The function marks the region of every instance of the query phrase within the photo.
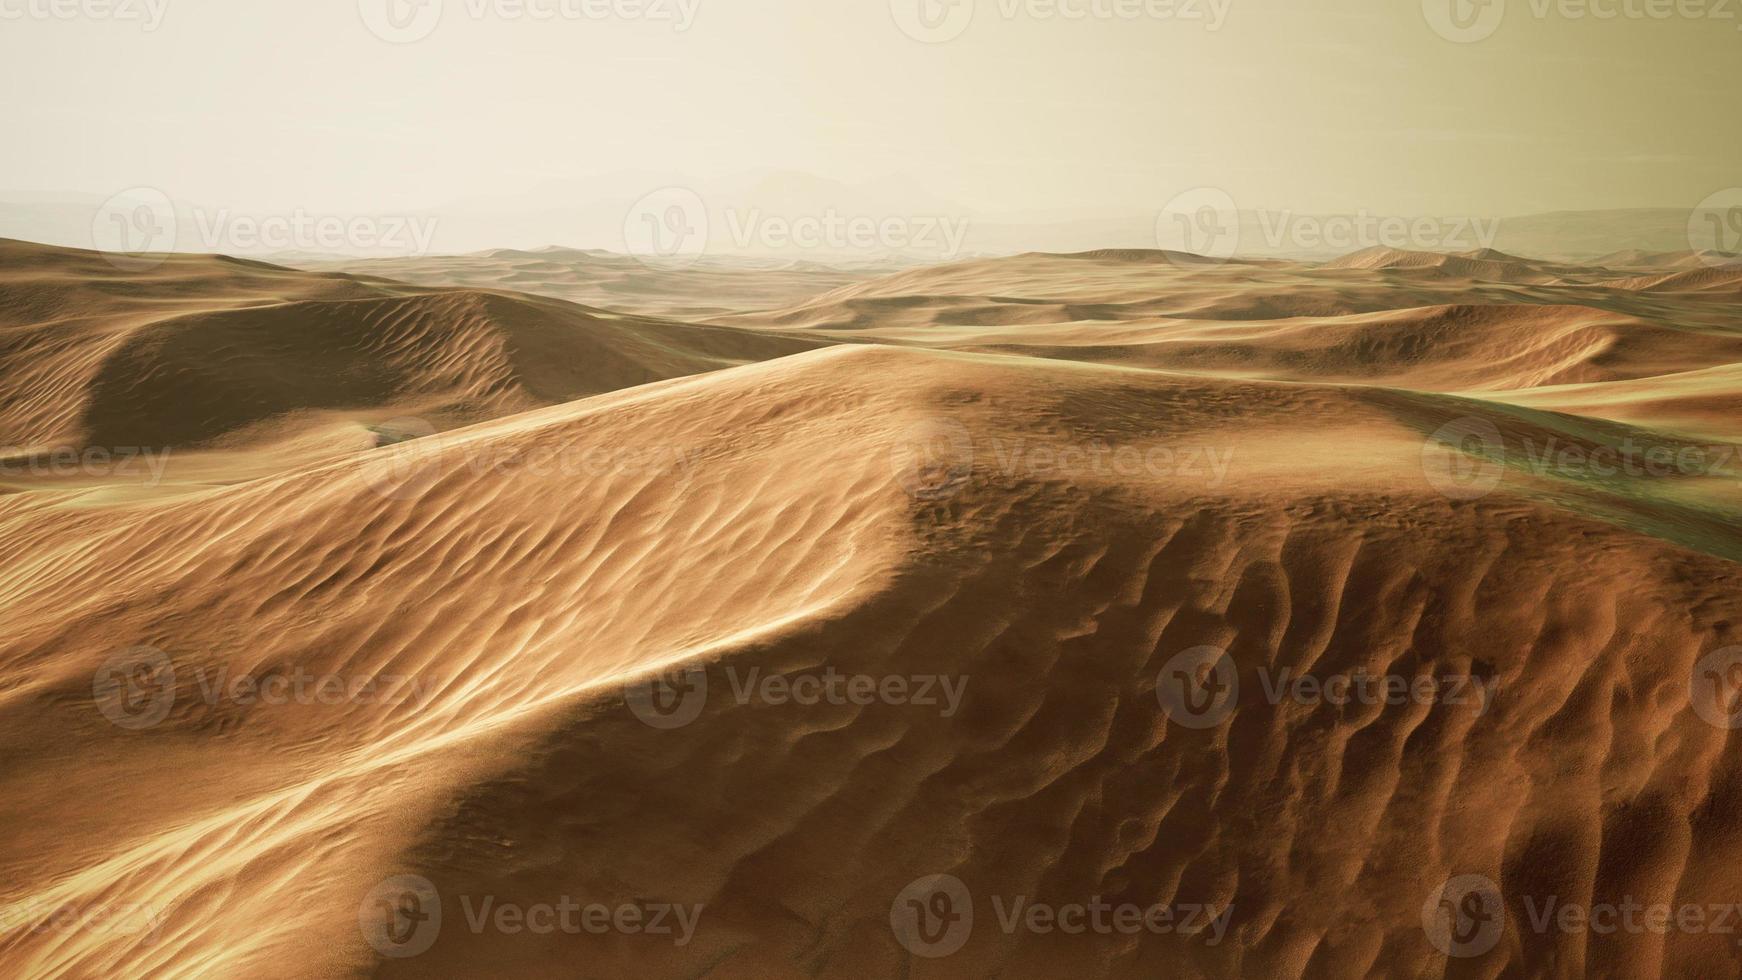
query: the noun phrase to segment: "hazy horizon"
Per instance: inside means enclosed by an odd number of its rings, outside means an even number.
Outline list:
[[[1656,7],[1577,0],[1432,0],[1393,6],[1337,0],[1307,10],[1281,0],[888,0],[871,3],[782,1],[754,10],[697,0],[329,0],[293,10],[201,0],[0,0],[0,77],[31,98],[8,100],[0,116],[21,152],[0,161],[1,235],[125,250],[419,254],[555,244],[641,252],[636,238],[709,220],[708,252],[786,255],[792,234],[838,245],[797,252],[954,254],[1072,246],[1178,245],[1146,231],[1167,210],[1420,218],[1535,216],[1565,211],[1703,208],[1735,212],[1742,127],[1716,124],[1742,106],[1729,72],[1742,41],[1733,12],[1714,2],[1698,16],[1655,16]],[[335,249],[293,224],[418,221],[380,249],[381,227],[346,232]],[[254,224],[277,225],[289,247],[254,247]],[[68,85],[37,85],[74,60],[86,67]],[[919,227],[936,218],[974,224],[973,232]],[[846,225],[899,225],[856,237]],[[181,234],[153,235],[172,213]]]

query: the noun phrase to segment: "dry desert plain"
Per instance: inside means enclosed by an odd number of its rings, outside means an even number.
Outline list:
[[[909,268],[712,260],[685,268],[568,249],[287,267],[209,255],[139,260],[8,241],[0,247],[0,739],[0,973],[10,977],[668,977],[677,978],[1738,976],[1742,891],[1742,529],[1742,268],[1714,254],[1625,254],[1574,266],[1491,252],[1445,255],[1373,249],[1321,264],[1134,251],[1019,255]]]

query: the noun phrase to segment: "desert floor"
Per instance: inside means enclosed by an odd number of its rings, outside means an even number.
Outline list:
[[[711,260],[687,267],[565,249],[289,268],[206,255],[135,259],[0,241],[0,974],[11,977],[667,977],[678,978],[1738,976],[1742,971],[1742,566],[1742,268],[1712,254],[1621,255],[1578,267],[1489,252],[1453,256],[1371,249],[1326,264],[1208,259],[1160,251],[1035,254],[916,267]],[[1604,929],[1602,911],[1638,906],[1677,920]]]

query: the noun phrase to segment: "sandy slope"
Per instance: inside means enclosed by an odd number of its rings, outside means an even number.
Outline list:
[[[466,255],[395,259],[315,261],[292,263],[313,270],[338,270],[425,285],[508,290],[553,297],[592,306],[656,316],[697,317],[787,306],[822,292],[890,272],[899,266],[888,261],[841,265],[774,259],[765,260],[708,256],[666,261],[593,250],[549,248],[536,250],[501,249]]]
[[[0,242],[0,371],[8,377],[0,401],[0,456],[28,458],[68,446],[173,448],[174,474],[200,483],[228,466],[247,476],[342,455],[398,438],[441,430],[631,386],[799,352],[819,345],[802,339],[707,329],[500,291],[422,288],[334,273],[314,274],[219,257],[178,256],[149,271],[123,271],[95,254]],[[252,465],[266,446],[275,448],[266,467]],[[221,468],[200,457],[226,449]],[[254,458],[235,459],[236,449],[248,450]]]
[[[724,326],[671,325],[499,292],[443,291],[182,259],[130,289],[105,290],[101,270],[30,252],[5,330],[35,332],[5,376],[73,407],[43,414],[67,440],[127,424],[166,440],[223,428],[210,487],[147,500],[92,501],[42,486],[2,497],[0,685],[0,904],[39,926],[0,931],[0,970],[15,976],[1043,977],[1738,976],[1742,955],[1726,935],[1531,931],[1527,898],[1717,904],[1741,900],[1742,751],[1696,698],[1701,658],[1742,640],[1736,477],[1712,467],[1634,473],[1542,464],[1542,446],[1583,454],[1721,449],[1735,397],[1734,312],[1699,294],[1646,298],[1606,269],[1557,273],[1553,283],[1408,278],[1396,269],[1212,262],[1154,253],[1016,257],[898,274]],[[392,411],[415,395],[475,406],[471,425],[240,479],[235,468],[279,444],[248,437],[371,390]],[[1054,905],[1206,906],[1226,912],[1221,932],[1082,935],[1002,926],[997,910],[1017,897]],[[1474,679],[1493,694],[1479,703],[1338,704],[1258,697],[1281,669],[1323,678],[1361,674]],[[700,907],[689,942],[631,929],[539,933],[471,922],[481,902],[522,910],[567,899],[617,908]],[[1423,904],[1461,874],[1497,884],[1505,922],[1490,950],[1448,958],[1423,923]],[[976,913],[954,953],[930,959],[890,924],[917,880],[959,878]],[[808,705],[736,693],[752,671],[792,680],[845,674],[956,690],[945,705],[911,696]],[[1220,716],[1185,725],[1158,693],[1178,656],[1205,645],[1226,651],[1242,693]],[[402,694],[275,705],[217,690],[224,677],[398,679]],[[400,874],[426,878],[441,900],[439,929],[382,913],[377,885]],[[147,908],[151,931],[42,926],[52,909]],[[155,670],[125,702],[95,683],[118,654]],[[168,364],[230,384],[208,402],[182,401]],[[101,350],[103,372],[24,371],[61,351]],[[432,944],[409,958],[361,919]],[[292,368],[233,384],[249,361]]]

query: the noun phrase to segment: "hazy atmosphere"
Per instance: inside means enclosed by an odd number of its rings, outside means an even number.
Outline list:
[[[1742,979],[1742,37],[1740,0],[0,0],[0,977],[9,980],[476,980],[493,977],[736,980]]]
[[[713,210],[758,208],[794,219],[834,207],[846,217],[935,216],[974,221],[970,252],[1046,247],[1060,225],[1101,222],[1129,238],[1180,194],[1211,187],[1238,209],[1327,214],[1502,217],[1566,210],[1691,207],[1742,180],[1742,88],[1734,84],[1742,27],[1734,5],[1713,0],[1690,17],[1641,0],[1382,3],[1273,0],[756,0],[319,0],[297,5],[191,0],[0,0],[0,79],[11,93],[0,113],[13,148],[0,162],[0,189],[24,230],[76,245],[83,215],[124,189],[154,188],[182,209],[203,208],[207,234],[182,228],[182,250],[201,238],[235,238],[215,218],[440,217],[426,237],[437,251],[554,244],[621,248],[620,214],[643,195],[669,186],[696,190]],[[779,252],[760,233],[714,229],[714,250]]]

